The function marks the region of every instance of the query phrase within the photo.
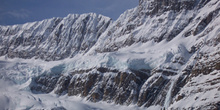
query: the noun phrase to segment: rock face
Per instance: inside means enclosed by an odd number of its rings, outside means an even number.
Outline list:
[[[27,23],[23,25],[5,26],[0,26],[0,56],[6,55],[10,58],[14,58],[16,57],[26,59],[34,58],[39,59],[47,60],[47,61],[64,59],[68,57],[72,57],[79,53],[84,53],[88,51],[96,42],[96,41],[100,36],[112,22],[110,18],[92,13],[88,14],[78,15],[69,15],[64,18],[54,18],[37,22]]]
[[[54,67],[47,71],[33,78],[32,82],[29,86],[33,92],[42,92],[47,93],[52,92],[61,95],[66,94],[70,96],[77,95],[93,102],[104,101],[111,103],[126,105],[134,104],[140,106],[148,107],[157,105],[162,107],[161,108],[174,110],[183,109],[189,110],[194,109],[204,110],[211,109],[220,109],[220,38],[220,0],[139,0],[139,6],[129,10],[122,14],[116,21],[112,22],[109,18],[99,15],[94,14],[70,15],[65,18],[55,18],[39,22],[29,23],[23,25],[7,26],[0,26],[0,55],[12,58],[16,57],[28,59],[32,58],[50,61],[65,59],[61,66]],[[65,58],[70,58],[67,62]]]
[[[139,42],[147,42],[152,40],[152,38],[155,42],[159,42],[165,39],[168,41],[172,40],[173,38],[177,36],[182,32],[183,32],[186,27],[191,24],[191,23],[195,17],[197,11],[207,3],[210,1],[188,0],[140,0],[139,2],[139,6],[133,9],[127,11],[119,17],[119,19],[108,29],[106,33],[102,35],[102,37],[110,40],[105,40],[101,42],[100,41],[96,44],[99,46],[97,50],[98,52],[117,51],[119,48],[132,45],[133,44]]]
[[[109,102],[114,102],[118,104],[129,104],[133,103],[137,101],[137,96],[140,90],[140,87],[147,78],[146,74],[131,73],[121,72],[110,72],[106,71],[102,74],[98,69],[93,71],[78,75],[74,75],[71,80],[69,84],[68,91],[68,95],[76,95],[81,94],[81,96],[86,97],[90,100],[94,102],[96,102],[102,100]]]
[[[178,12],[184,9],[191,10],[197,5],[198,5],[198,3],[200,1],[192,0],[140,0],[139,3],[140,12],[143,13],[151,15],[156,14],[161,14],[165,12],[165,11],[169,11],[172,10],[176,12]],[[200,2],[206,2],[204,1],[200,0],[202,1]],[[200,4],[201,4],[203,3],[199,3]]]

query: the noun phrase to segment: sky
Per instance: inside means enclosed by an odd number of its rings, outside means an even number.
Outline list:
[[[95,13],[104,15],[109,17],[115,20],[125,11],[132,8],[136,7],[138,4],[138,0],[0,0],[0,25],[5,25],[22,24],[28,22],[38,21],[54,17],[64,17],[68,15],[69,14],[78,14],[94,12]]]

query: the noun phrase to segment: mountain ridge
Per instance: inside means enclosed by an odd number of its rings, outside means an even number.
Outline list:
[[[199,109],[203,110],[210,109],[220,109],[220,99],[219,89],[220,85],[220,70],[219,66],[220,52],[220,1],[216,0],[164,0],[160,1],[156,0],[139,0],[139,6],[129,10],[122,14],[114,23],[110,18],[95,14],[73,15],[69,15],[65,20],[57,18],[48,19],[54,21],[49,26],[46,21],[42,21],[42,27],[45,27],[44,31],[40,31],[38,35],[43,35],[46,42],[38,40],[32,44],[24,44],[31,43],[24,40],[19,40],[21,33],[25,36],[25,32],[23,31],[16,33],[16,29],[10,33],[5,28],[5,32],[0,25],[0,40],[1,44],[0,55],[7,58],[24,58],[24,63],[17,63],[0,68],[2,73],[1,77],[24,82],[29,82],[25,88],[35,93],[53,93],[59,95],[80,96],[87,100],[94,102],[104,101],[110,103],[114,103],[122,105],[135,105],[145,107],[158,106],[162,109],[168,109],[172,110],[183,109]],[[32,51],[35,53],[30,57],[25,57],[25,54],[31,54],[31,52],[18,52],[19,49],[26,50],[25,45],[31,46],[34,45]],[[47,61],[42,63],[25,62],[27,59],[36,60],[43,60]],[[24,27],[30,28],[33,23],[24,25]],[[39,45],[38,55],[34,47]],[[31,34],[37,34],[38,30],[35,31]],[[67,47],[71,51],[65,51]],[[58,24],[54,27],[53,28],[53,24]],[[51,33],[47,29],[52,30]],[[72,46],[68,47],[69,43]]]
[[[68,57],[72,57],[80,51],[87,51],[94,44],[96,39],[98,39],[100,35],[108,26],[111,22],[111,19],[104,16],[98,15],[94,13],[90,13],[88,14],[84,14],[80,15],[76,14],[70,15],[64,18],[54,18],[32,23],[27,23],[23,25],[7,26],[2,26],[1,33],[1,42],[2,40],[1,47],[1,56],[6,55],[10,58],[17,57],[27,59],[25,58],[31,59],[29,58],[35,57],[49,61],[54,60],[58,60],[63,59]],[[10,41],[5,40],[3,36],[10,37]],[[63,53],[59,51],[61,48],[64,52]],[[11,31],[9,27],[13,27]],[[18,33],[15,36],[14,33]],[[77,39],[79,41],[73,41]],[[56,51],[50,51],[52,50],[58,50]],[[64,38],[61,37],[66,37]],[[20,46],[20,51],[19,49]]]

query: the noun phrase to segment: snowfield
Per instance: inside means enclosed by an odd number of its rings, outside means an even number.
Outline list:
[[[45,20],[21,25],[7,26],[0,26],[0,107],[4,110],[37,110],[41,109],[56,110],[158,110],[162,109],[171,110],[197,110],[220,109],[220,0],[176,0],[161,1],[155,0],[139,0],[140,4],[135,8],[125,11],[115,22],[107,17],[92,13],[84,14],[80,15],[76,14],[71,14],[64,18],[53,18]]]
[[[1,93],[0,94],[0,108],[3,110],[40,110],[44,109],[49,110],[144,110],[147,108],[141,107],[139,107],[135,105],[124,106],[120,105],[112,104],[104,102],[93,103],[84,99],[79,96],[66,96],[68,95],[59,96],[53,93],[47,94],[34,94],[27,89],[24,85],[26,84],[19,85],[15,85],[7,81],[0,80],[1,85],[0,86]],[[162,107],[160,106],[153,106],[149,108],[148,109],[151,110],[159,109]]]

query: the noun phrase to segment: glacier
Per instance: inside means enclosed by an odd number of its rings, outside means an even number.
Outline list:
[[[151,110],[160,109],[174,110],[181,109],[193,110],[220,109],[220,103],[220,17],[220,0],[139,0],[138,6],[125,12],[115,21],[107,17],[93,13],[89,13],[80,15],[76,14],[71,14],[63,18],[54,18],[20,25],[4,26],[0,26],[0,76],[1,88],[0,101],[3,102],[0,107],[7,109],[54,109],[63,110],[67,109],[86,110],[108,110],[117,109],[138,110],[147,109]]]

